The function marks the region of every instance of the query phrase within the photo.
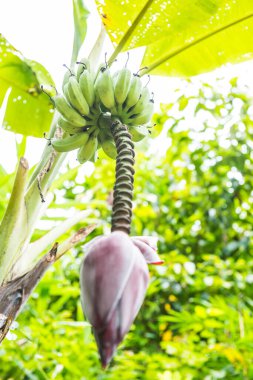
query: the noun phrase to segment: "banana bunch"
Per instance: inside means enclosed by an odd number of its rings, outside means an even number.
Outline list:
[[[106,112],[110,112],[112,116],[118,117],[122,123],[127,124],[132,135],[133,141],[139,141],[145,137],[148,133],[148,130],[146,126],[150,121],[153,113],[154,102],[147,87],[143,87],[140,77],[136,74],[132,74],[126,67],[112,74],[111,73],[109,68],[102,66],[97,75],[95,83],[95,91],[101,107]]]
[[[97,155],[97,149],[102,148],[106,155],[113,159],[117,157],[117,152],[114,140],[111,133],[111,116],[119,118],[121,122],[127,125],[132,136],[133,141],[141,141],[144,137],[148,135],[148,124],[151,119],[153,111],[153,103],[147,86],[143,86],[140,77],[136,74],[134,74],[126,67],[112,74],[107,64],[101,64],[96,73],[91,69],[89,60],[85,58],[78,62],[75,68],[67,69],[63,79],[62,88],[63,94],[56,93],[52,99],[59,114],[58,126],[63,132],[62,138],[55,138],[51,139],[51,143],[55,150],[59,152],[66,152],[78,149],[77,158],[80,163],[90,160],[95,162]],[[99,122],[101,114],[104,119],[108,116],[109,123],[106,127],[102,127]]]
[[[56,108],[60,114],[60,116],[58,124],[61,129],[67,133],[72,134],[80,133],[97,124],[97,120],[100,114],[100,109],[95,100],[95,91],[94,86],[95,74],[90,68],[89,62],[87,59],[83,59],[77,63],[77,67],[76,74],[74,69],[72,70],[68,69],[64,76],[62,87],[63,95],[57,93],[52,99]]]
[[[51,139],[51,143],[54,149],[59,152],[67,152],[78,149],[77,158],[81,164],[89,160],[95,160],[98,143],[98,131],[97,121],[101,112],[99,105],[95,99],[95,91],[94,86],[95,76],[94,72],[90,69],[89,60],[83,59],[77,63],[78,66],[76,72],[68,69],[64,76],[62,87],[63,95],[57,93],[52,99],[58,112],[60,113],[58,120],[58,126],[64,131],[62,138],[55,138]]]

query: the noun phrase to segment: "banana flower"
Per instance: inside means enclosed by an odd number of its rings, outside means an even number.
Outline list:
[[[98,347],[102,365],[105,368],[110,361],[117,347],[129,330],[143,302],[148,285],[149,277],[149,273],[147,264],[160,264],[162,263],[156,251],[156,243],[152,237],[130,237],[125,233],[120,231],[116,231],[107,236],[98,236],[86,245],[87,252],[81,266],[80,278],[82,305],[84,313],[91,324]]]

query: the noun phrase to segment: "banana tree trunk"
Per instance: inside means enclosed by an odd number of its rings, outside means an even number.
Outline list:
[[[47,269],[55,262],[58,244],[56,243],[49,253],[44,256],[36,265],[33,269],[24,275],[0,287],[0,344],[8,332],[12,322],[13,322],[22,307],[28,298],[32,291],[39,281]]]

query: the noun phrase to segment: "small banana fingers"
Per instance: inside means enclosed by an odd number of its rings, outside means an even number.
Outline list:
[[[63,139],[54,138],[50,141],[54,149],[58,152],[68,152],[79,148],[85,144],[88,140],[90,135],[86,132],[84,132],[80,134],[76,134],[62,138]]]
[[[98,146],[98,142],[97,135],[95,134],[91,134],[89,137],[88,141],[87,141],[82,145],[78,151],[77,158],[77,159],[81,165],[82,164],[87,161],[91,159],[96,152]]]

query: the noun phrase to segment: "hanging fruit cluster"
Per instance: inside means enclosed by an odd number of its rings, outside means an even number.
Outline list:
[[[97,149],[101,146],[104,152],[110,157],[115,159],[117,155],[116,146],[111,131],[111,125],[113,120],[117,119],[127,126],[133,141],[139,141],[148,135],[148,124],[151,119],[153,111],[153,102],[147,86],[143,86],[140,76],[138,74],[134,74],[126,67],[116,72],[112,73],[107,64],[101,64],[96,74],[92,69],[87,59],[83,59],[77,63],[76,70],[67,69],[64,78],[62,87],[63,95],[57,93],[52,99],[59,114],[58,125],[62,130],[63,134],[62,138],[52,138],[51,143],[56,151],[65,152],[78,149],[77,158],[80,163],[88,161],[95,161]]]
[[[97,149],[101,147],[108,156],[116,160],[111,226],[111,235],[107,237],[96,237],[90,244],[90,248],[81,265],[81,275],[80,280],[83,311],[93,328],[103,367],[108,365],[118,345],[128,331],[136,316],[142,304],[148,284],[148,272],[147,263],[158,264],[162,263],[157,254],[155,248],[150,247],[149,238],[144,237],[136,238],[132,241],[129,236],[131,227],[135,153],[133,141],[141,141],[148,133],[149,124],[152,116],[154,103],[146,84],[144,87],[139,74],[134,74],[126,67],[113,73],[107,64],[101,64],[96,74],[91,68],[88,59],[77,63],[77,70],[68,70],[64,76],[63,85],[63,95],[57,94],[52,98],[60,115],[58,125],[63,131],[63,137],[51,139],[51,143],[56,151],[64,152],[78,149],[77,158],[80,163],[90,160],[95,162]]]

